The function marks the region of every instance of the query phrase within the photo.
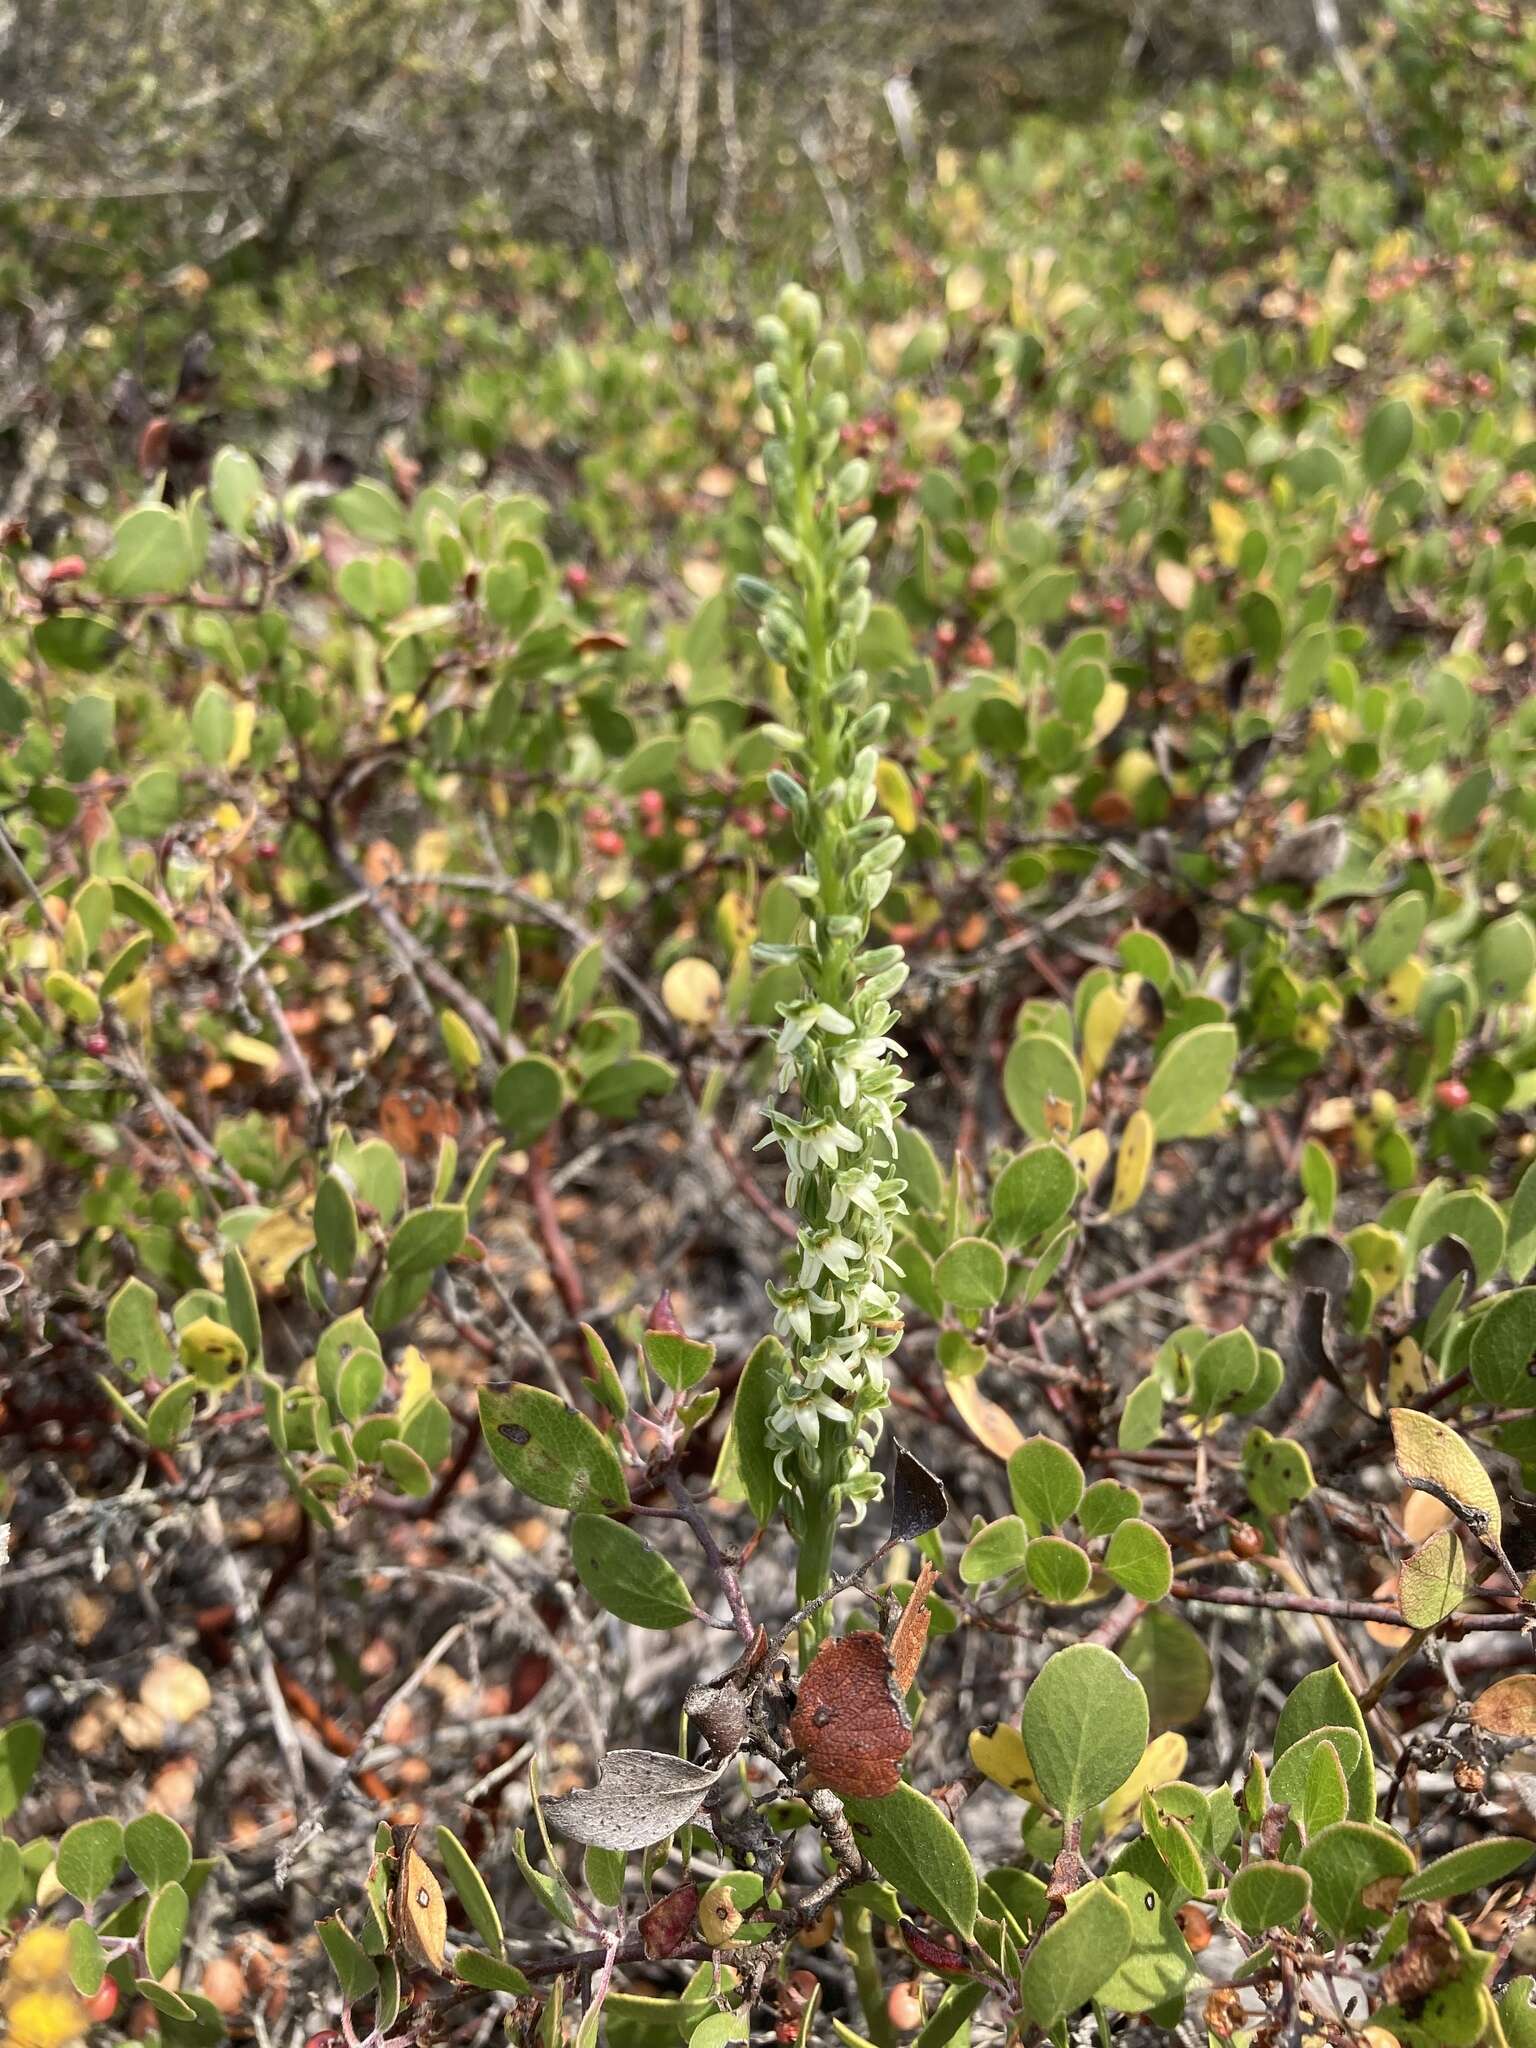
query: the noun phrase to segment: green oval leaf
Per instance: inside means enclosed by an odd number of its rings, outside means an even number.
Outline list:
[[[1167,1541],[1157,1529],[1141,1519],[1128,1519],[1120,1523],[1113,1532],[1104,1560],[1105,1571],[1125,1591],[1150,1604],[1165,1598],[1173,1581],[1172,1555]]]
[[[500,1959],[505,1946],[501,1921],[490,1892],[472,1859],[458,1838],[446,1826],[438,1826],[436,1839],[440,1857],[450,1882],[472,1925],[494,1957]]]
[[[1154,1123],[1159,1141],[1200,1134],[1210,1120],[1231,1083],[1238,1050],[1237,1032],[1231,1025],[1215,1022],[1199,1025],[1172,1040],[1157,1063],[1148,1086],[1143,1106]]]
[[[962,1237],[948,1247],[935,1264],[933,1278],[942,1300],[965,1312],[981,1312],[1001,1299],[1006,1283],[1006,1265],[1003,1255],[993,1243],[979,1237]]]
[[[410,1212],[403,1218],[391,1237],[386,1254],[386,1264],[389,1272],[405,1277],[429,1273],[456,1256],[465,1243],[468,1226],[467,1213],[462,1203],[434,1205]]]
[[[1010,1493],[1015,1510],[1030,1523],[1033,1534],[1058,1528],[1076,1513],[1083,1498],[1084,1478],[1081,1465],[1069,1449],[1041,1433],[1019,1444],[1009,1456],[1007,1465]]]
[[[600,1605],[623,1620],[648,1629],[669,1630],[692,1620],[695,1607],[684,1581],[669,1561],[631,1527],[602,1515],[584,1514],[574,1516],[570,1531],[571,1556],[579,1579]]]
[[[1263,1860],[1250,1863],[1235,1875],[1228,1893],[1227,1911],[1232,1920],[1249,1935],[1263,1935],[1274,1929],[1294,1928],[1311,1899],[1311,1879],[1305,1868],[1277,1861]]]
[[[1051,2028],[1086,2003],[1129,1956],[1132,1944],[1131,1915],[1120,1895],[1104,1882],[1093,1882],[1069,1895],[1064,1915],[1045,1929],[1031,1950],[1020,1977],[1020,1996],[1025,2011],[1038,2027]]]
[[[1063,1150],[1052,1144],[1035,1145],[1009,1162],[1000,1175],[992,1191],[991,1212],[993,1231],[999,1243],[1013,1249],[1053,1228],[1067,1214],[1078,1191],[1078,1174]]]
[[[525,1147],[550,1129],[562,1110],[565,1090],[561,1070],[544,1055],[531,1054],[511,1062],[498,1077],[492,1093],[493,1112],[513,1143]]]
[[[913,1902],[969,1941],[973,1936],[978,1905],[978,1882],[970,1853],[957,1831],[934,1803],[911,1785],[901,1784],[883,1799],[845,1799],[844,1808],[862,1851],[882,1877]]]
[[[144,1885],[152,1891],[185,1879],[192,1863],[191,1844],[182,1828],[167,1816],[150,1813],[129,1822],[124,1831],[124,1848],[129,1866]]]
[[[151,1899],[143,1930],[144,1953],[149,1972],[156,1978],[162,1977],[173,1968],[179,1958],[188,1918],[189,1904],[186,1892],[179,1882],[170,1882],[159,1889]]]
[[[65,1891],[88,1906],[106,1890],[116,1876],[124,1855],[124,1830],[119,1822],[109,1817],[100,1817],[76,1823],[67,1830],[60,1842],[56,1859],[56,1874]]]
[[[1149,1728],[1148,1701],[1140,1682],[1119,1658],[1100,1645],[1080,1643],[1051,1655],[1029,1687],[1021,1719],[1021,1733],[1037,1780],[1051,1805],[1065,1819],[1076,1819],[1124,1783],[1146,1750]]]

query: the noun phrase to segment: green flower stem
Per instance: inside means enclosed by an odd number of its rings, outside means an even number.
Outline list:
[[[852,1959],[856,1986],[868,2039],[878,2048],[893,2048],[895,2034],[888,2013],[881,1971],[873,1940],[871,1915],[867,1907],[856,1906],[844,1900],[842,1910],[844,1940]]]
[[[841,1509],[860,1517],[881,1486],[870,1466],[886,1401],[884,1360],[899,1340],[901,1325],[890,1247],[905,1185],[894,1173],[894,1124],[907,1086],[899,1072],[890,1001],[907,974],[899,946],[865,949],[872,913],[885,894],[903,845],[890,818],[875,814],[877,750],[888,707],[871,703],[856,649],[869,612],[867,548],[875,522],[843,516],[868,491],[868,464],[841,459],[840,430],[847,416],[842,350],[820,337],[821,311],[812,295],[790,286],[758,333],[770,353],[754,383],[776,429],[763,457],[774,513],[764,538],[783,568],[779,582],[742,578],[741,594],[761,615],[759,642],[785,673],[798,721],[787,741],[794,769],[773,772],[769,788],[790,812],[803,853],[802,870],[788,882],[804,904],[803,932],[794,944],[759,946],[758,958],[799,968],[802,994],[780,1007],[778,1106],[769,1111],[769,1137],[786,1155],[788,1202],[801,1223],[794,1266],[769,1292],[791,1363],[768,1423],[789,1526],[801,1545],[797,1584],[803,1602],[828,1583]]]

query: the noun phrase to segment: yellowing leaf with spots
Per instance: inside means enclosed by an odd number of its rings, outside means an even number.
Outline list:
[[[1083,1020],[1081,1063],[1085,1085],[1090,1087],[1104,1067],[1129,1011],[1129,1000],[1118,986],[1110,984],[1100,989],[1091,1000]]]
[[[258,1290],[269,1293],[276,1292],[284,1285],[289,1270],[315,1243],[313,1227],[291,1212],[276,1212],[255,1227],[244,1247],[247,1263]]]
[[[1500,1504],[1492,1480],[1472,1449],[1450,1427],[1434,1417],[1412,1409],[1396,1408],[1390,1414],[1396,1460],[1404,1479],[1450,1499],[1459,1514],[1464,1509],[1471,1512],[1466,1518],[1476,1534],[1478,1527],[1498,1540],[1502,1527]]]
[[[1396,1019],[1411,1015],[1416,1011],[1428,973],[1423,961],[1415,956],[1405,961],[1388,976],[1377,997],[1377,1005],[1387,1017]]]
[[[207,1315],[192,1320],[180,1333],[179,1352],[181,1363],[200,1385],[220,1390],[228,1386],[247,1364],[247,1348],[237,1333]]]
[[[1019,1730],[1010,1723],[998,1723],[993,1729],[975,1729],[968,1738],[971,1761],[991,1782],[1033,1804],[1045,1805],[1045,1799],[1036,1780]]]
[[[1117,1156],[1113,1190],[1107,1214],[1112,1217],[1124,1214],[1136,1205],[1145,1187],[1156,1145],[1156,1127],[1146,1111],[1139,1109],[1129,1118],[1123,1131]]]
[[[1389,1406],[1402,1406],[1428,1391],[1433,1381],[1432,1368],[1413,1338],[1404,1335],[1393,1347],[1389,1355],[1387,1389]]]
[[[1091,1189],[1103,1171],[1108,1159],[1109,1147],[1107,1135],[1098,1127],[1082,1133],[1066,1148],[1067,1154],[1079,1171],[1085,1187]]]

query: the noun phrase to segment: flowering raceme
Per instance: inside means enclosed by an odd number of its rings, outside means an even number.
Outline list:
[[[799,966],[804,995],[781,1007],[777,1086],[785,1105],[769,1110],[769,1134],[785,1154],[787,1200],[800,1219],[797,1253],[785,1282],[768,1289],[792,1363],[768,1422],[777,1469],[802,1546],[801,1590],[815,1592],[825,1577],[839,1509],[847,1502],[859,1517],[881,1487],[870,1467],[886,1397],[883,1361],[900,1340],[901,1321],[891,1248],[894,1222],[903,1212],[904,1183],[893,1171],[895,1124],[908,1083],[900,1076],[891,1001],[907,974],[900,946],[865,949],[871,915],[887,892],[903,844],[890,818],[875,815],[877,751],[888,707],[867,702],[868,677],[856,664],[857,642],[869,615],[868,516],[843,526],[843,512],[868,491],[868,464],[838,461],[847,406],[842,349],[820,338],[821,311],[813,295],[790,286],[758,334],[770,353],[755,382],[776,431],[763,456],[775,516],[764,537],[784,567],[781,583],[742,579],[742,594],[760,614],[759,643],[785,671],[798,716],[794,764],[770,777],[771,793],[789,809],[803,853],[803,871],[788,882],[804,903],[805,925],[796,944],[758,946],[759,959]]]

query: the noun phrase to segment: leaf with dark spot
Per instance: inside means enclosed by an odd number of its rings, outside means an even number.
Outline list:
[[[912,1741],[911,1723],[895,1679],[891,1654],[883,1638],[875,1631],[858,1631],[822,1644],[800,1682],[796,1706],[790,1722],[791,1737],[816,1782],[843,1797],[880,1798],[894,1791],[900,1780],[899,1766]]]
[[[587,1846],[626,1852],[652,1846],[692,1820],[707,1796],[733,1766],[731,1757],[715,1769],[704,1769],[672,1754],[642,1750],[610,1750],[601,1767],[597,1786],[577,1790],[546,1803],[545,1816],[560,1833]]]
[[[571,1404],[541,1389],[518,1385],[482,1388],[479,1398],[482,1431],[488,1451],[500,1471],[524,1492],[547,1505],[573,1512],[609,1512],[627,1505],[628,1495],[620,1459],[611,1441]]]
[[[934,1474],[897,1441],[893,1468],[890,1543],[908,1543],[941,1526],[947,1516],[949,1506],[944,1487]]]

